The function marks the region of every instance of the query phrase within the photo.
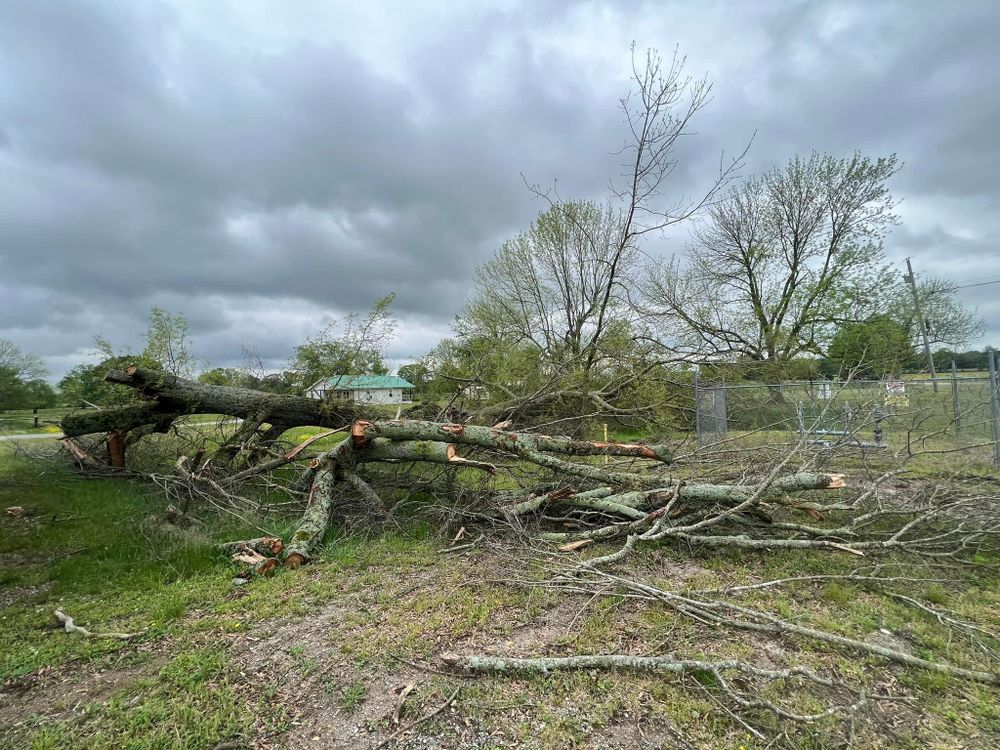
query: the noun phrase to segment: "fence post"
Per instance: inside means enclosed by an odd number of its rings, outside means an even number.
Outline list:
[[[989,370],[989,380],[991,411],[991,420],[994,456],[994,463],[1000,467],[1000,391],[1000,375],[997,371],[996,352],[989,350],[987,355]]]
[[[699,371],[696,369],[694,373],[694,383],[693,381],[694,393],[695,427],[696,433],[696,446],[701,447],[701,413],[700,402],[699,379]]]
[[[720,436],[728,434],[728,411],[727,396],[728,394],[724,380],[722,386],[713,390],[714,422],[715,434]]]
[[[953,358],[951,362],[952,382],[953,408],[956,436],[961,430],[961,413],[956,362]]]

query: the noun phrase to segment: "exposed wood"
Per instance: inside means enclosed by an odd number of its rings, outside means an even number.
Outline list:
[[[91,631],[75,624],[74,619],[66,614],[62,611],[57,609],[54,613],[55,618],[63,625],[65,632],[78,634],[86,637],[99,638],[109,638],[121,640],[130,640],[143,634],[142,632],[132,633],[98,632]]]
[[[278,566],[278,562],[276,558],[266,556],[249,548],[244,551],[238,552],[232,555],[232,561],[250,566],[249,571],[252,575],[263,576]]]
[[[268,536],[243,541],[231,542],[219,545],[220,550],[228,555],[232,555],[242,551],[249,550],[267,556],[277,556],[282,552],[284,545],[283,541],[280,537]]]
[[[109,465],[116,469],[126,469],[125,444],[126,431],[119,429],[115,429],[108,433],[107,439],[108,461]]]

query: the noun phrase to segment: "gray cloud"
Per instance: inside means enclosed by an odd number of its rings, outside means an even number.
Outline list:
[[[152,303],[189,315],[199,351],[221,365],[233,363],[247,343],[276,365],[327,317],[365,308],[374,298],[396,290],[402,326],[392,357],[419,356],[443,335],[468,292],[474,267],[541,209],[521,182],[558,180],[561,195],[601,197],[616,169],[615,151],[625,135],[616,101],[628,89],[628,43],[686,53],[691,73],[706,71],[715,83],[714,100],[699,118],[674,180],[677,194],[694,193],[710,179],[722,149],[736,151],[757,132],[747,169],[765,168],[806,150],[897,152],[907,165],[895,181],[905,223],[886,244],[894,260],[911,255],[919,271],[963,281],[999,276],[1000,189],[994,186],[1000,158],[993,133],[1000,113],[1000,55],[994,42],[1000,19],[995,3],[863,3],[533,3],[407,8],[396,6],[259,3],[126,2],[4,3],[0,13],[0,334],[44,355],[56,375],[83,357],[95,332],[124,344],[137,344]],[[993,287],[976,287],[966,297],[988,316],[994,343],[1000,323]],[[680,230],[655,247],[668,250],[684,241]]]

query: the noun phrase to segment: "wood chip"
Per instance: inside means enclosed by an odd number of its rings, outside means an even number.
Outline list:
[[[400,690],[397,702],[393,716],[393,723],[397,726],[400,722],[401,712],[408,695],[414,691],[415,687],[415,683],[408,683]]]

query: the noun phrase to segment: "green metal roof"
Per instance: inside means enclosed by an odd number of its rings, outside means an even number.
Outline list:
[[[335,375],[328,378],[324,382],[329,386],[337,389],[345,389],[349,390],[362,389],[415,388],[412,384],[399,376],[377,375]]]

